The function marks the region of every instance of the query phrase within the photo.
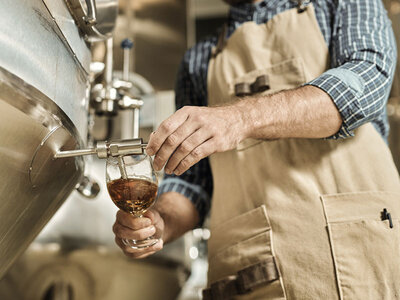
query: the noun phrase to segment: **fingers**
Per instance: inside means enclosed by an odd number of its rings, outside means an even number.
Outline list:
[[[158,217],[159,219],[159,214],[154,212],[152,211],[154,210],[149,210],[145,212],[142,216],[142,218],[146,218],[150,219],[152,225],[153,224],[157,223],[157,221]]]
[[[160,170],[164,164],[168,161],[166,165],[166,173],[173,173],[180,175],[201,159],[215,152],[223,152],[235,148],[240,141],[244,139],[242,127],[243,119],[237,108],[232,106],[209,108],[207,107],[184,107],[178,111],[162,123],[155,133],[151,135],[148,146],[146,150],[149,155],[155,155],[154,166],[155,170]],[[209,139],[214,141],[203,146]]]
[[[146,150],[147,154],[151,156],[157,153],[160,148],[164,143],[169,136],[174,132],[185,122],[188,117],[187,110],[186,108],[182,108],[176,112],[170,117],[163,121],[155,133],[151,135]]]
[[[121,238],[130,239],[141,240],[153,235],[156,233],[156,228],[154,224],[156,223],[156,215],[151,211],[146,212],[143,217],[135,217],[121,210],[119,210],[116,217],[116,221],[113,227],[113,231],[117,237]]]
[[[163,242],[161,239],[154,245],[150,247],[142,249],[133,249],[122,242],[122,239],[133,240],[143,240],[149,237],[154,236],[162,237],[164,224],[162,219],[157,211],[150,210],[145,213],[143,217],[135,217],[121,210],[117,212],[116,221],[113,227],[113,231],[115,234],[115,242],[123,251],[127,256],[134,258],[143,258],[155,253],[163,248]]]
[[[203,158],[208,156],[214,153],[215,151],[215,139],[210,139],[205,142],[196,148],[188,155],[182,160],[180,162],[176,168],[174,172],[178,176],[182,174],[188,170],[188,169],[199,161]]]
[[[161,170],[162,168],[170,157],[173,152],[189,137],[198,129],[198,124],[187,120],[178,128],[171,134],[167,137],[157,152],[153,165],[156,170]]]
[[[201,128],[190,136],[185,140],[181,144],[176,150],[170,158],[165,168],[165,173],[170,174],[175,171],[178,166],[181,162],[184,159],[195,149],[201,145],[211,137],[211,132],[204,128]],[[195,155],[202,153],[197,153],[197,149],[194,154]]]
[[[116,221],[123,226],[129,228],[133,230],[138,230],[143,228],[148,227],[153,224],[152,219],[151,219],[147,217],[138,218],[133,216],[132,215],[121,210],[119,210],[116,217]],[[149,214],[146,215],[149,216]]]
[[[154,245],[147,248],[139,249],[134,249],[130,247],[125,245],[122,241],[121,238],[116,237],[115,239],[115,243],[122,249],[125,255],[131,258],[140,259],[147,257],[163,249],[163,240],[159,239],[157,243]]]
[[[156,229],[154,225],[137,230],[133,230],[130,228],[126,227],[122,225],[116,221],[113,227],[113,231],[116,236],[117,237],[125,239],[142,240],[154,235],[156,233]]]

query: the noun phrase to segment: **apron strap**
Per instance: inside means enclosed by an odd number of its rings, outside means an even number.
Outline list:
[[[222,51],[226,44],[226,39],[227,29],[228,25],[225,23],[223,27],[222,31],[219,36],[218,39],[217,45],[212,49],[212,58],[214,58]]]
[[[212,49],[212,58],[214,58],[222,51],[226,44],[226,40],[227,28],[229,26],[225,23],[223,27],[222,31],[219,36],[218,39],[217,45]],[[311,0],[295,0],[293,1],[297,1],[298,7],[297,5],[298,13],[302,13],[306,10],[308,5],[313,1]]]
[[[297,0],[298,5],[297,9],[298,7],[298,13],[301,13],[305,11],[306,9],[307,11],[307,7],[311,2],[313,0]]]
[[[242,295],[251,292],[256,287],[262,284],[266,284],[278,279],[279,277],[274,257],[271,257],[266,260],[254,265],[248,267],[242,270],[238,271],[237,275],[229,276],[212,284],[210,288],[203,290],[203,300],[219,300],[230,299],[238,295]]]

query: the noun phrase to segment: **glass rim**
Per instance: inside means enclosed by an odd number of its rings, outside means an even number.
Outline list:
[[[141,158],[132,162],[123,162],[127,165],[134,165],[139,163],[143,161],[148,157],[150,158],[150,156],[145,153],[141,154],[138,155],[136,154],[128,155],[123,155],[122,157],[124,160],[124,157],[133,157],[133,156],[137,157],[141,157]],[[107,161],[108,163],[118,165],[118,157],[120,156],[112,156],[107,159]]]

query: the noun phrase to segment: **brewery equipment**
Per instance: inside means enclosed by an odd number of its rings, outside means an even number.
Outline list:
[[[87,41],[92,42],[102,41],[110,38],[114,29],[118,11],[118,0],[64,0],[76,24],[79,28],[82,34]]]
[[[71,150],[63,151],[58,151],[54,156],[54,158],[62,158],[77,157],[87,155],[95,155],[99,158],[118,157],[126,155],[138,155],[143,154],[143,149],[148,145],[143,142],[141,138],[136,138],[136,139],[116,141],[110,141],[112,142],[105,141],[101,141],[96,143],[96,147],[84,149]]]
[[[0,278],[14,261],[27,247],[68,196],[82,177],[85,161],[80,157],[61,159],[55,159],[54,155],[62,149],[83,149],[87,138],[89,95],[90,82],[89,78],[91,54],[87,41],[98,40],[109,37],[114,26],[117,10],[117,0],[82,1],[42,0],[27,1],[21,0],[2,0],[0,15],[0,176]]]
[[[124,67],[121,73],[113,72],[112,32],[117,14],[117,0],[3,0],[0,16],[0,131],[0,193],[0,272],[0,299],[15,299],[130,299],[132,286],[147,299],[174,299],[189,274],[182,240],[167,246],[164,251],[144,262],[127,260],[114,243],[112,229],[116,210],[105,189],[105,160],[92,159],[142,153],[146,145],[139,136],[139,110],[149,96],[153,98],[154,91],[150,83],[137,74],[129,72],[129,51],[133,45],[129,40],[123,41]],[[92,133],[93,121],[103,117],[110,118],[124,128],[115,141],[111,135],[105,140],[96,141]],[[105,41],[107,50],[104,68],[102,63],[91,64],[91,42]],[[41,230],[39,236],[12,268],[10,266]],[[159,289],[152,288],[155,280]],[[59,209],[67,197],[68,201]],[[104,76],[101,82],[96,79]]]

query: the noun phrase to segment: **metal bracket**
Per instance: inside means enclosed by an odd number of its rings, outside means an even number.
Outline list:
[[[87,14],[84,18],[85,22],[90,25],[96,25],[97,23],[97,13],[95,0],[86,0],[87,10]]]
[[[118,0],[104,0],[100,1],[92,0],[85,0],[85,2],[78,0],[64,0],[71,14],[85,39],[90,42],[102,41],[108,39],[114,29],[118,12]]]

